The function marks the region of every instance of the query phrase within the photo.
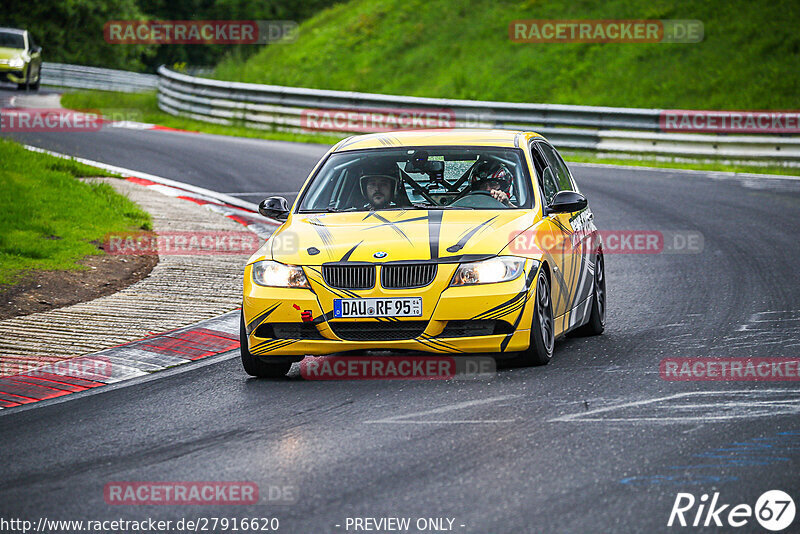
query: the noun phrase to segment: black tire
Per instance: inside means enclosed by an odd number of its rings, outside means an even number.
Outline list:
[[[589,321],[584,325],[576,330],[576,334],[583,336],[601,335],[604,331],[606,315],[606,287],[604,265],[604,259],[602,253],[598,252],[595,265],[594,282],[594,291],[592,297],[591,311]]]
[[[27,92],[29,90],[30,86],[29,80],[24,83],[21,83],[17,84],[19,92],[20,91],[25,91]]]
[[[285,376],[290,369],[293,362],[293,359],[283,359],[279,357],[275,357],[275,361],[267,362],[251,354],[248,347],[248,338],[245,327],[244,319],[242,313],[240,321],[240,350],[242,363],[245,371],[249,375],[261,378],[280,378]]]
[[[39,90],[40,86],[41,78],[41,73],[39,72],[37,79],[35,83],[31,85],[31,89],[35,92]]]
[[[552,358],[554,345],[554,323],[549,281],[543,268],[537,276],[533,317],[531,328],[531,342],[529,348],[521,353],[511,361],[512,365],[523,366],[539,366],[548,364]]]

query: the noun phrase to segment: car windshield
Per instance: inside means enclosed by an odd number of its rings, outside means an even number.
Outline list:
[[[374,149],[333,153],[315,176],[303,195],[299,208],[300,212],[370,211],[380,209],[501,209],[530,208],[532,201],[531,182],[520,150],[489,147],[423,147],[419,148]]]
[[[0,48],[5,48],[24,49],[24,42],[23,35],[19,33],[5,32],[0,32]]]

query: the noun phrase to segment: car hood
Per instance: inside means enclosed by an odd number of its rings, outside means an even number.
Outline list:
[[[418,260],[459,261],[496,255],[515,237],[533,224],[534,215],[530,210],[513,209],[509,210],[408,210],[319,214],[294,214],[270,239],[270,246],[264,248],[250,260],[271,258],[283,263],[302,265],[318,265],[329,262],[350,261],[384,262]]]
[[[0,47],[0,59],[6,59],[6,60],[24,56],[24,50],[12,48],[6,48]]]

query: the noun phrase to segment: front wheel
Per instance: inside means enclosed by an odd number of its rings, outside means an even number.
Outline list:
[[[245,371],[249,375],[262,378],[280,378],[285,376],[291,368],[292,361],[276,357],[275,361],[266,362],[251,354],[248,347],[248,338],[242,312],[240,323],[240,350],[242,363]]]
[[[554,322],[549,282],[543,269],[537,276],[535,300],[533,318],[531,326],[530,345],[528,349],[517,356],[512,362],[518,365],[527,366],[537,366],[546,365],[552,358],[554,346]]]

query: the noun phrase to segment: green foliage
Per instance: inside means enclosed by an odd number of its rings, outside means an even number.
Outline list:
[[[0,12],[0,25],[30,30],[38,43],[43,49],[42,56],[45,62],[58,62],[132,70],[142,70],[148,60],[154,58],[155,47],[148,45],[114,45],[105,42],[103,32],[104,24],[111,20],[138,20],[147,18],[134,0],[12,0],[4,2]]]
[[[157,66],[163,64],[171,65],[183,62],[193,66],[214,66],[225,53],[242,61],[264,47],[262,45],[145,45],[109,44],[104,40],[103,28],[106,22],[134,20],[287,20],[300,21],[339,0],[305,0],[301,2],[286,0],[31,0],[4,0],[0,13],[0,26],[17,27],[30,30],[43,49],[43,57],[45,61],[154,72]]]
[[[713,109],[795,109],[800,89],[798,67],[800,56],[800,11],[795,0],[768,2],[701,0],[686,3],[674,0],[623,0],[562,2],[555,0],[520,1],[477,0],[467,3],[450,0],[353,0],[326,9],[301,25],[298,42],[267,47],[245,62],[232,56],[220,63],[213,77],[221,79],[295,86],[408,95],[506,101],[667,108]],[[508,35],[509,24],[516,19],[698,19],[704,23],[705,39],[695,44],[552,43],[534,44],[510,42]]]
[[[91,241],[102,240],[107,233],[151,228],[150,216],[125,197],[116,193],[110,185],[101,183],[88,184],[77,180],[73,176],[102,175],[101,171],[73,162],[26,150],[18,144],[7,140],[0,140],[0,285],[15,282],[21,273],[32,270],[55,269],[81,269],[74,261],[88,255],[101,253]]]

